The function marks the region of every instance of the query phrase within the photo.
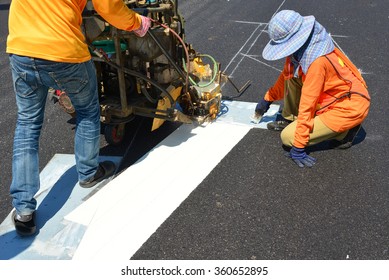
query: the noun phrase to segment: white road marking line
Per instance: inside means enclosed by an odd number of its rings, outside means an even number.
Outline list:
[[[341,35],[336,35],[330,34],[331,37],[342,38],[348,38],[351,36]]]
[[[113,180],[91,198],[76,209],[66,217],[70,221],[88,225],[87,230],[73,258],[77,260],[108,259],[129,259],[142,245],[203,180],[220,161],[247,133],[252,128],[248,126],[242,126],[216,122],[204,127],[199,127],[192,129],[188,126],[182,126],[170,135],[148,154]]]
[[[239,50],[233,57],[228,64],[224,70],[225,73],[227,73],[227,70],[231,65],[239,54],[241,54],[241,53],[244,48],[250,41],[254,35],[262,25],[261,24],[256,27],[256,28],[249,37]],[[265,31],[268,24],[267,22],[265,25],[266,26],[265,29],[260,30],[260,32],[258,36],[254,39],[246,53],[249,53],[257,41],[260,37]],[[228,74],[232,76],[239,67],[243,60],[244,60],[245,56],[242,56],[238,63],[236,64],[234,68],[230,73],[231,74]],[[272,16],[272,17],[279,11],[286,1],[287,0],[284,0],[279,6],[275,12]]]
[[[246,24],[261,25],[265,25],[268,23],[256,22],[242,21],[235,21],[233,22]]]
[[[242,54],[242,55],[251,59],[257,62],[266,66],[275,70],[279,72],[282,72],[282,70],[277,68],[262,61],[258,59],[255,58],[258,56],[254,55],[250,55]]]

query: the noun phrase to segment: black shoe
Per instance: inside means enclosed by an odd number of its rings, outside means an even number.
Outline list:
[[[284,120],[281,120],[277,121],[269,122],[267,125],[267,129],[270,130],[277,131],[281,131],[292,122],[290,121]]]
[[[332,140],[331,143],[331,147],[337,149],[347,149],[351,147],[353,143],[354,140],[358,134],[362,126],[361,125],[357,125],[357,126],[349,130],[344,139],[340,140],[341,141],[336,140]]]
[[[34,212],[30,215],[18,215],[15,210],[12,214],[12,220],[14,224],[17,234],[21,236],[29,236],[34,235],[36,231],[35,216],[35,212]]]
[[[106,161],[99,163],[99,164],[98,168],[94,176],[91,177],[88,181],[80,182],[79,183],[80,186],[84,188],[88,188],[92,187],[98,183],[109,177],[113,175],[116,169],[116,165],[111,161]]]

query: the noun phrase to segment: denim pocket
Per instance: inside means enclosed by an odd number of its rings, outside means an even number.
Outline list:
[[[12,72],[14,83],[14,89],[17,94],[21,96],[26,96],[24,97],[31,95],[38,87],[36,83],[36,81],[32,80],[33,81],[28,81],[28,73],[26,72],[20,72],[18,71],[14,68],[12,68]]]
[[[82,92],[85,86],[88,84],[89,80],[87,69],[84,62],[79,64],[73,63],[60,63],[58,67],[55,72],[49,72],[49,74],[54,80],[60,89],[65,92],[71,94],[76,94]]]

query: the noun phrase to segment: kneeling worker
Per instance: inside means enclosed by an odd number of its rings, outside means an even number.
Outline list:
[[[312,167],[317,160],[306,154],[305,147],[331,139],[338,148],[350,148],[352,143],[369,111],[370,99],[365,82],[357,68],[339,49],[335,47],[331,38],[322,25],[316,21],[314,16],[302,16],[293,10],[283,10],[276,14],[269,23],[268,32],[271,40],[264,49],[262,54],[265,60],[275,60],[286,58],[283,70],[275,84],[269,89],[263,98],[256,106],[255,113],[257,117],[261,117],[269,108],[272,102],[283,99],[284,103],[282,114],[283,119],[268,124],[268,128],[274,130],[282,130],[281,139],[284,146],[291,148],[288,156],[300,167]]]

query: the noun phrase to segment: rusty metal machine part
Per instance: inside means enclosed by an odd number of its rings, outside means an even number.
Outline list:
[[[219,64],[210,56],[197,53],[191,46],[185,42],[185,33],[184,18],[178,13],[178,0],[151,0],[135,1],[124,1],[129,8],[152,19],[152,25],[146,36],[139,38],[132,32],[120,31],[104,21],[104,30],[96,37],[96,29],[101,29],[101,19],[89,5],[89,12],[85,13],[85,19],[93,23],[83,29],[88,38],[88,31],[94,39],[91,43],[99,82],[99,95],[101,107],[101,122],[108,126],[120,126],[120,130],[123,135],[123,128],[122,124],[130,121],[137,115],[154,118],[154,123],[152,129],[156,129],[166,120],[200,124],[214,120],[219,112],[221,101],[220,73]],[[111,131],[120,131],[111,127],[107,130],[110,138],[114,138]],[[99,20],[91,20],[94,16]]]

